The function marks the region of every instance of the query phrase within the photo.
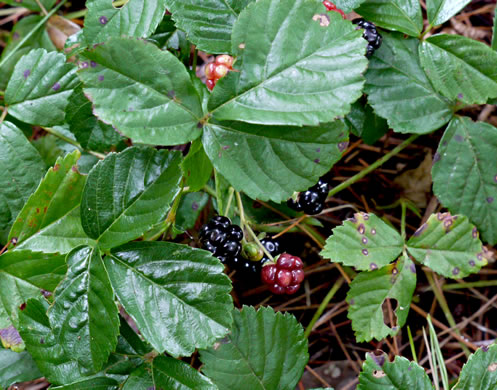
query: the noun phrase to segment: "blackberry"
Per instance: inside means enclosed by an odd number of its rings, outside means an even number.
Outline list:
[[[309,215],[314,215],[318,214],[323,210],[324,206],[329,190],[329,186],[327,182],[321,179],[313,186],[306,191],[300,193],[297,201],[290,199],[287,201],[287,205],[292,209],[296,211],[303,211]]]
[[[278,240],[268,236],[259,241],[264,246],[271,256],[275,256],[279,254],[280,252],[280,243]]]
[[[299,257],[284,253],[277,260],[276,264],[269,264],[263,267],[261,274],[262,281],[269,286],[269,290],[274,294],[280,295],[285,294],[290,295],[296,293],[300,287],[300,285],[304,279],[303,262]]]
[[[363,37],[368,43],[366,54],[368,58],[372,56],[376,50],[380,48],[382,41],[382,36],[378,32],[375,25],[371,22],[365,20],[361,18],[353,19],[352,23],[357,24],[359,28],[364,28]]]
[[[201,227],[199,235],[203,248],[214,254],[223,264],[227,264],[238,256],[241,250],[241,241],[243,238],[243,231],[239,226],[231,224],[231,222],[229,218],[222,216],[215,216],[206,224]]]

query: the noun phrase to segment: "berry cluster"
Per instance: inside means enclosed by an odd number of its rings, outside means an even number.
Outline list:
[[[273,293],[279,295],[286,294],[290,295],[295,293],[300,289],[300,284],[304,279],[303,262],[299,257],[284,253],[278,257],[276,264],[270,264],[263,267],[261,274],[262,281],[269,286],[269,290]]]
[[[373,23],[360,18],[352,20],[352,22],[357,25],[364,30],[363,37],[368,43],[366,55],[369,59],[374,53],[374,51],[380,48],[382,41],[382,36],[377,32],[376,27]]]
[[[335,4],[328,0],[325,0],[322,2],[323,4],[327,10],[328,11],[332,11],[340,13],[344,19],[346,18],[345,14],[342,10],[337,8]]]
[[[309,215],[314,215],[318,214],[323,210],[325,201],[327,197],[329,191],[329,187],[328,183],[321,179],[320,179],[317,184],[310,188],[306,191],[300,193],[297,200],[291,198],[287,201],[287,205],[292,209],[296,211],[303,211]]]
[[[277,239],[267,236],[259,241],[261,242],[261,243],[272,257],[275,257],[281,253],[280,248],[280,243]],[[264,254],[260,262],[262,266],[266,263],[270,261],[270,259]]]
[[[241,241],[243,237],[243,230],[237,225],[232,224],[229,218],[222,216],[215,216],[206,224],[201,227],[199,235],[203,248],[213,253],[224,264],[237,258],[241,250]]]
[[[210,63],[205,66],[205,74],[207,79],[206,84],[209,90],[212,90],[215,86],[218,80],[226,75],[229,71],[233,69],[232,66],[234,61],[232,56],[227,55],[220,55],[216,57],[215,61]]]

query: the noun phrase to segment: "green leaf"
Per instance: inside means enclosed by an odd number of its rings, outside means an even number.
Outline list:
[[[384,33],[382,46],[370,60],[370,64],[366,77],[365,91],[368,95],[368,101],[377,114],[387,119],[390,126],[395,132],[425,134],[438,129],[450,120],[453,114],[448,100],[436,93],[425,74],[420,64],[418,50],[419,40],[415,38],[404,39],[401,34],[395,33],[390,34]]]
[[[218,83],[209,100],[209,108],[217,120],[237,120],[252,123],[282,125],[318,125],[332,120],[350,111],[350,105],[361,96],[364,80],[362,75],[368,63],[364,56],[366,43],[361,32],[335,12],[326,13],[323,4],[314,0],[260,0],[250,5],[242,12],[233,29],[232,41],[233,51],[238,58],[235,65],[237,71],[231,72]]]
[[[111,38],[108,42],[84,53],[89,61],[84,61],[79,75],[85,84],[84,92],[93,103],[93,112],[104,122],[112,125],[123,135],[132,138],[134,142],[158,145],[167,145],[182,144],[196,139],[201,133],[200,119],[203,115],[199,97],[184,66],[174,55],[167,51],[162,51],[154,45],[141,40],[125,38]],[[115,96],[115,91],[120,91],[119,96]]]
[[[196,45],[198,49],[209,53],[229,53],[231,50],[231,36],[233,25],[236,21],[241,11],[255,0],[204,0],[200,2],[193,0],[172,0],[168,2],[168,9],[172,14],[178,28],[186,31],[189,40]]]
[[[346,13],[348,13],[355,9],[357,9],[360,5],[366,1],[367,0],[335,0],[334,3],[337,7],[337,8],[341,9]]]
[[[365,143],[371,145],[375,143],[384,135],[388,132],[389,128],[386,120],[376,115],[370,105],[365,105],[358,101],[352,105],[352,110],[344,119],[351,132],[358,137],[362,138]]]
[[[135,321],[144,338],[157,350],[161,353],[165,351],[174,356],[190,356],[196,348],[205,348],[211,346],[215,340],[226,335],[231,324],[229,312],[232,307],[230,292],[231,288],[230,280],[223,272],[224,266],[208,252],[169,242],[135,242],[113,250],[112,254],[105,263],[113,288],[126,311]]]
[[[89,390],[87,389],[96,390],[115,390],[119,389],[119,383],[115,379],[104,377],[93,377],[95,378],[82,379],[72,383],[66,385],[54,387],[50,387],[51,390]]]
[[[36,149],[31,145],[24,135],[21,130],[11,123],[4,121],[0,126],[0,171],[3,173],[0,176],[0,242],[5,242],[12,224],[31,194],[36,188],[43,177],[45,168],[44,163]]]
[[[380,26],[390,30],[399,31],[409,35],[417,37],[423,32],[423,18],[420,4],[418,0],[369,0],[362,4],[357,10],[360,15],[366,19]]]
[[[4,90],[17,62],[23,55],[27,54],[30,50],[38,48],[43,48],[48,51],[52,51],[56,50],[45,28],[40,28],[32,35],[28,41],[18,48],[19,44],[26,35],[31,32],[36,25],[42,18],[42,16],[36,15],[30,15],[24,17],[15,24],[7,41],[7,44],[1,55],[0,60],[4,59],[11,51],[16,50],[16,51],[12,56],[0,69],[0,74],[2,74],[2,78],[0,80],[0,88]]]
[[[453,213],[466,215],[478,228],[481,232],[484,240],[492,245],[497,244],[497,171],[493,168],[497,166],[497,156],[495,152],[497,148],[497,129],[489,124],[482,122],[475,122],[465,117],[456,117],[450,124],[440,142],[437,152],[434,157],[434,162],[432,170],[433,182],[433,189],[441,203]]]
[[[17,382],[21,382],[30,381],[34,379],[42,377],[42,375],[39,371],[30,355],[26,352],[19,353],[8,350],[0,349],[0,387],[5,387],[6,388]]]
[[[368,342],[373,339],[380,340],[398,333],[399,329],[405,324],[409,311],[411,301],[416,285],[416,269],[410,258],[404,257],[397,262],[371,272],[360,272],[350,285],[350,289],[347,295],[349,306],[348,318],[352,321],[352,327],[355,333],[357,342]],[[396,325],[392,327],[386,325],[382,306],[387,298],[391,300],[396,300],[398,304],[394,311],[396,319]]]
[[[483,252],[482,244],[478,237],[477,229],[469,222],[467,217],[460,215],[453,216],[449,213],[437,213],[430,216],[427,222],[418,229],[409,240],[407,244],[409,253],[417,260],[439,274],[449,278],[459,279],[478,272],[481,267],[488,264]]]
[[[88,235],[97,240],[102,247],[109,248],[117,246],[139,237],[164,217],[172,202],[180,190],[181,171],[178,167],[182,157],[179,152],[172,152],[165,150],[158,151],[152,148],[138,147],[132,147],[118,154],[111,154],[101,161],[90,171],[84,190],[81,205],[81,216],[83,228]]]
[[[207,203],[209,198],[209,195],[203,192],[187,193],[181,200],[180,205],[178,209],[175,223],[179,227],[185,230],[193,228],[201,212]]]
[[[59,158],[54,166],[47,173],[37,189],[31,196],[18,216],[9,234],[9,240],[17,239],[16,249],[26,249],[51,253],[55,252],[66,253],[78,245],[91,244],[95,241],[88,238],[82,228],[79,216],[79,207],[86,178],[77,171],[77,163],[81,152],[76,151],[63,157]]]
[[[69,125],[69,129],[73,134],[82,147],[88,150],[99,151],[106,151],[114,148],[119,144],[122,139],[120,135],[113,127],[98,120],[93,114],[91,102],[85,96],[81,87],[77,87],[69,98],[69,103],[66,108],[66,121]]]
[[[26,250],[16,250],[14,251],[9,251],[0,256],[0,273],[4,273],[9,275],[14,278],[24,281],[37,288],[37,292],[36,296],[40,296],[40,289],[52,292],[64,277],[67,269],[64,255],[33,252]],[[0,292],[0,297],[6,295],[5,302],[10,298],[8,292]]]
[[[122,388],[122,390],[128,390],[145,389],[154,388],[154,382],[152,376],[151,370],[148,366],[144,364],[139,367],[134,371],[132,372]]]
[[[475,353],[470,356],[467,362],[463,367],[457,384],[453,388],[453,390],[474,390],[493,389],[497,388],[497,345],[494,344],[488,347],[479,348]]]
[[[211,163],[203,148],[201,140],[198,139],[193,142],[187,155],[181,164],[181,168],[186,179],[185,186],[188,186],[190,192],[195,192],[202,189],[211,177],[213,168]]]
[[[339,160],[348,143],[346,128],[340,120],[319,127],[285,127],[252,125],[240,122],[223,122],[206,126],[202,140],[206,152],[215,167],[229,182],[236,190],[244,192],[253,199],[272,200],[278,203],[289,198],[296,191],[303,191],[317,182],[320,176],[328,172],[332,165]]]
[[[187,364],[179,360],[172,358],[163,356],[159,356],[153,360],[153,383],[156,389],[181,390],[185,390],[189,389],[194,390],[217,390],[218,388],[207,378]]]
[[[471,0],[427,0],[426,2],[428,18],[429,22],[433,26],[441,25],[455,15],[471,2]]]
[[[77,381],[82,377],[90,373],[80,366],[76,360],[66,354],[61,344],[54,334],[52,326],[46,313],[50,305],[46,301],[37,299],[29,299],[24,310],[19,312],[19,322],[20,320],[19,332],[26,344],[26,348],[36,362],[38,367],[49,382],[55,385],[59,384],[70,383]]]
[[[359,377],[359,384],[356,390],[430,390],[434,389],[427,374],[424,369],[414,362],[410,362],[405,358],[400,356],[396,356],[394,362],[390,362],[387,355],[383,353],[382,355],[378,356],[368,353],[361,373]]]
[[[233,326],[229,335],[213,347],[204,351],[200,351],[200,358],[203,363],[202,370],[214,383],[221,390],[244,389],[259,390],[283,390],[295,388],[302,375],[308,360],[307,341],[303,333],[303,329],[294,316],[289,314],[275,313],[271,307],[262,307],[257,311],[252,307],[244,306],[241,311],[233,310]]]
[[[68,272],[66,277],[55,291],[55,300],[48,312],[49,319],[53,326],[54,335],[63,347],[66,353],[84,367],[91,371],[98,371],[108,359],[109,355],[116,347],[119,330],[119,316],[118,309],[114,301],[113,291],[101,257],[98,251],[89,247],[80,247],[69,253],[67,257]]]
[[[76,67],[72,64],[66,62],[66,57],[62,53],[50,52],[40,48],[31,51],[20,59],[16,65],[5,92],[5,101],[8,105],[9,114],[22,121],[33,125],[52,126],[63,122],[68,98],[79,82],[76,73]]]
[[[21,2],[22,3],[22,7],[34,11],[41,11],[39,4],[40,3],[42,4],[47,11],[51,9],[56,2],[56,0],[39,0],[39,3],[35,0],[3,0],[3,3],[9,4],[10,5],[19,7]]]
[[[166,0],[130,0],[119,8],[114,7],[111,0],[87,0],[86,5],[88,12],[85,18],[84,27],[84,35],[87,45],[92,45],[105,42],[112,37],[118,37],[125,36],[141,38],[148,37],[154,32],[162,19],[166,10]]]
[[[48,168],[55,165],[57,158],[61,157],[65,154],[63,150],[59,147],[59,143],[64,142],[52,134],[47,134],[37,139],[31,141],[32,144],[37,150],[45,163],[46,167]]]
[[[453,100],[457,99],[467,104],[477,103],[482,104],[486,103],[488,99],[497,97],[497,71],[495,65],[497,61],[497,53],[485,44],[463,36],[442,34],[428,38],[422,43],[419,49],[421,63],[428,77],[436,89],[446,97]]]
[[[321,254],[322,257],[329,259],[333,262],[339,262],[345,265],[354,267],[359,270],[375,270],[383,267],[398,258],[403,248],[403,242],[402,238],[397,231],[392,228],[374,214],[356,213],[352,219],[344,221],[343,225],[333,229],[333,235],[328,238],[325,246]]]
[[[495,9],[494,22],[493,29],[491,46],[493,50],[497,51],[497,6]]]

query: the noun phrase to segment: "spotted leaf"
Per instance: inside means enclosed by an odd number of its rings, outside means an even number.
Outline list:
[[[338,262],[348,266],[352,266],[359,270],[374,270],[381,268],[397,259],[403,248],[403,241],[401,236],[397,232],[378,217],[373,214],[357,213],[353,218],[344,222],[343,225],[333,229],[333,235],[327,239],[325,247],[321,253],[323,257],[329,259],[333,262]]]
[[[497,345],[492,345],[489,347],[484,347],[477,350],[474,354],[470,356],[467,362],[463,367],[458,381],[453,390],[493,389],[497,388]]]

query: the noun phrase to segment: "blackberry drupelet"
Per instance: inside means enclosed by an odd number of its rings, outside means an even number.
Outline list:
[[[373,23],[361,18],[353,19],[352,23],[357,24],[359,28],[364,28],[363,37],[368,43],[366,54],[368,58],[372,56],[376,50],[380,48],[382,41],[382,36],[378,32],[375,25]]]
[[[306,191],[300,193],[297,201],[291,198],[287,201],[287,205],[292,209],[296,211],[303,211],[309,215],[314,215],[318,214],[323,210],[324,206],[329,190],[329,186],[327,182],[321,179],[320,179],[317,184],[310,188]]]

